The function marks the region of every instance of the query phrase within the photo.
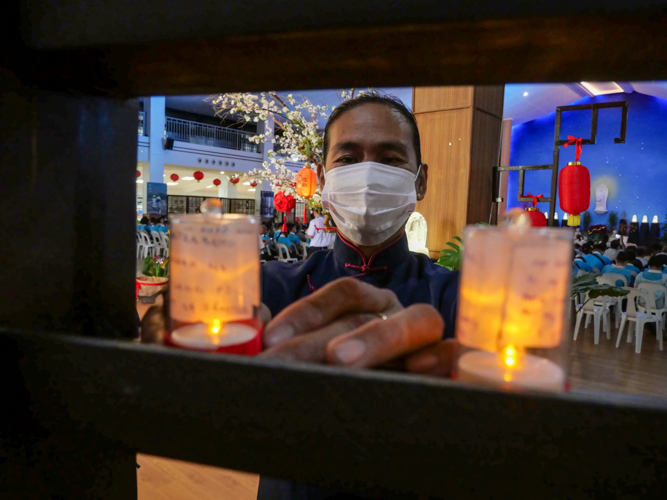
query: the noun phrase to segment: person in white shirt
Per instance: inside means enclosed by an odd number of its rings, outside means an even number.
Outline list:
[[[310,221],[306,234],[311,239],[309,248],[308,249],[308,257],[315,251],[327,249],[331,242],[331,234],[325,231],[324,218],[318,210],[313,210],[314,219]]]
[[[603,256],[608,257],[612,262],[616,260],[616,257],[620,251],[620,239],[613,239],[610,243],[610,248],[608,249],[604,252]]]

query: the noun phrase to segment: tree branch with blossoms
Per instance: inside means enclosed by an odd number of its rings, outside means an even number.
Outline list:
[[[258,94],[248,93],[231,93],[208,97],[207,101],[212,102],[216,117],[223,119],[237,116],[240,123],[273,121],[275,130],[268,127],[266,131],[248,139],[259,145],[273,142],[273,148],[267,151],[268,161],[264,161],[261,169],[255,169],[243,175],[244,178],[250,177],[269,182],[274,192],[283,191],[300,200],[305,200],[296,193],[296,174],[286,166],[286,162],[303,162],[305,167],[315,169],[318,163],[322,161],[323,135],[317,128],[319,117],[327,118],[334,108],[326,105],[315,105],[308,99],[302,96],[295,97],[291,94],[284,100],[274,92],[262,92]],[[348,91],[340,91],[341,102],[355,97],[355,88]]]

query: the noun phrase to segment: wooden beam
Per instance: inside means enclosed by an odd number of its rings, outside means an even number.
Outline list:
[[[269,89],[320,88],[379,86],[411,86],[497,84],[509,82],[544,82],[614,80],[667,79],[667,19],[660,10],[642,11],[613,16],[595,15],[464,20],[433,23],[341,28],[324,26],[315,30],[210,36],[204,37],[192,27],[182,38],[165,41],[110,43],[69,48],[27,49],[25,54],[4,53],[4,60],[25,80],[54,90],[76,90],[94,94],[122,96],[192,94],[201,94],[225,91],[256,91]]]

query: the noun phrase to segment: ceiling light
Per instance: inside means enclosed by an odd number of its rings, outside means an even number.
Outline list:
[[[213,185],[210,185],[205,187],[209,188],[213,188],[215,186]]]
[[[250,185],[250,182],[244,182],[243,185],[248,186]]]
[[[194,180],[194,177],[188,176],[184,176],[186,177],[182,177],[182,180]]]
[[[529,93],[528,92],[524,92],[523,95],[525,97],[529,95]]]
[[[256,190],[255,188],[251,188],[247,190],[250,192],[255,192]]]
[[[595,96],[618,93],[622,93],[625,91],[619,85],[614,82],[580,82],[581,86],[585,88],[589,92]]]
[[[226,173],[224,171],[220,171],[221,175],[222,174]]]
[[[174,186],[179,184],[176,182],[167,182],[168,187],[169,186]]]
[[[138,179],[137,181],[136,179],[136,183],[141,184],[145,183],[144,182],[142,179]]]

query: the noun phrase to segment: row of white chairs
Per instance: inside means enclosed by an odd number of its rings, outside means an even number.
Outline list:
[[[282,262],[286,262],[291,263],[298,262],[299,259],[294,257],[288,257],[289,253],[289,249],[286,245],[281,243],[275,242],[276,247],[278,252],[278,260]],[[300,245],[302,249],[301,260],[306,260],[308,256],[308,249],[310,245],[306,242],[301,241]],[[330,242],[329,248],[333,248],[333,242],[336,237],[332,237]],[[261,259],[260,255],[260,262],[265,264],[265,260]]]
[[[169,257],[169,237],[165,232],[151,231],[150,237],[147,231],[143,230],[137,230],[137,258],[145,259],[148,256],[160,256]]]
[[[631,343],[633,339],[633,323],[634,328],[635,352],[640,354],[645,325],[653,322],[656,326],[656,337],[660,350],[663,351],[663,332],[667,324],[667,288],[657,283],[643,282],[637,284],[636,288],[628,287],[625,277],[612,273],[606,273],[597,278],[598,283],[615,286],[618,279],[622,278],[625,284],[622,288],[628,291],[628,295],[619,298],[605,296],[591,299],[588,293],[582,298],[583,302],[576,304],[576,322],[573,340],[577,340],[582,319],[586,317],[584,327],[585,329],[592,319],[594,323],[594,343],[599,345],[600,322],[608,340],[611,338],[611,313],[615,311],[615,325],[618,329],[616,344],[618,349],[626,324],[628,325],[627,342]],[[661,308],[657,307],[655,292],[662,291],[665,295],[665,302]],[[627,298],[626,311],[622,311],[622,301]]]

